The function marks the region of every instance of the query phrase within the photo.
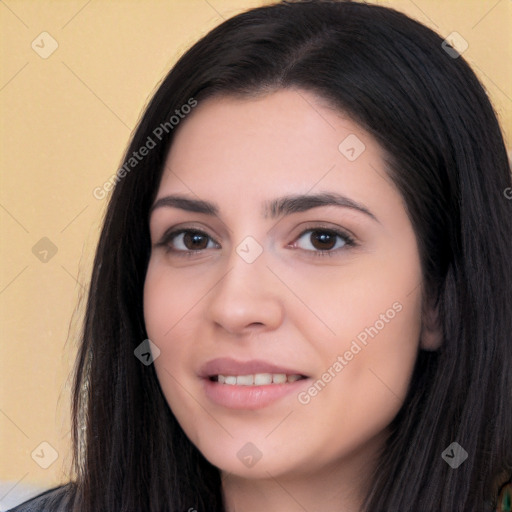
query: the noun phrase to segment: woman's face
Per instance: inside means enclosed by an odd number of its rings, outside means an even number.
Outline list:
[[[154,364],[166,400],[186,434],[211,463],[225,471],[248,479],[311,474],[329,468],[329,475],[351,467],[365,474],[385,436],[386,429],[403,402],[416,359],[422,327],[422,278],[416,238],[400,195],[387,176],[381,148],[369,134],[308,91],[286,89],[255,99],[214,98],[199,104],[180,125],[168,156],[150,220],[152,251],[144,287],[144,312],[148,337],[161,351]]]

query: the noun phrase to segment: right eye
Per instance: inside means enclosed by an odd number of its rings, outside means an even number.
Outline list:
[[[165,234],[162,240],[156,245],[160,246],[164,246],[167,252],[181,253],[180,256],[190,256],[209,248],[219,248],[218,244],[208,235],[202,231],[189,229],[182,229]],[[210,240],[213,246],[209,245]]]

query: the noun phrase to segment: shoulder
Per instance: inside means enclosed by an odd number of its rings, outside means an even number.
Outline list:
[[[74,491],[74,483],[70,483],[48,490],[7,511],[8,512],[70,512],[72,508]]]

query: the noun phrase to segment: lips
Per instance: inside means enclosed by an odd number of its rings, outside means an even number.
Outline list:
[[[200,367],[198,373],[202,381],[202,389],[206,397],[213,403],[226,409],[237,410],[241,409],[250,410],[262,409],[289,397],[298,392],[311,380],[299,369],[275,364],[267,361],[255,359],[248,361],[238,361],[231,358],[217,358],[207,362]],[[268,382],[270,376],[272,383]]]
[[[216,358],[202,365],[199,371],[199,377],[207,379],[221,375],[240,376],[258,374],[274,374],[299,375],[302,377],[308,377],[299,369],[277,365],[263,360],[256,359],[244,362],[235,360],[231,358]]]

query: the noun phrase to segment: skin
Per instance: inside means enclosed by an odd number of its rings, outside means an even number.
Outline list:
[[[154,364],[164,395],[184,431],[207,459],[222,471],[225,500],[229,511],[357,511],[371,483],[368,478],[388,432],[387,428],[403,403],[419,348],[433,349],[439,342],[434,313],[425,306],[417,241],[400,195],[387,176],[382,149],[366,131],[309,91],[286,89],[247,99],[220,96],[200,103],[180,125],[167,159],[156,199],[177,193],[214,202],[220,208],[217,217],[164,206],[154,209],[150,218],[152,250],[144,288],[144,312],[148,336],[161,351]],[[259,410],[228,409],[207,399],[196,371],[206,361],[223,355],[244,361],[258,358],[297,369],[312,378],[301,383],[302,398],[330,367],[335,376],[307,403],[301,403],[295,392]],[[262,216],[262,203],[287,194],[340,193],[365,206],[377,219],[349,207],[323,206],[273,219]],[[186,258],[180,252],[197,248],[180,235],[165,246],[159,245],[165,232],[171,227],[201,230],[207,235],[199,245],[202,251]],[[384,316],[389,320],[348,362],[344,356],[357,336]],[[260,244],[263,253],[250,264],[235,251],[248,235]],[[366,148],[353,162],[337,147],[349,135],[356,135]],[[352,235],[358,246],[344,245],[344,239],[334,236],[329,244],[320,244],[311,234],[325,234],[325,229],[340,229]],[[247,468],[236,454],[249,441],[263,454],[256,464]],[[332,367],[340,355],[346,363],[338,373]],[[313,253],[327,247],[333,255],[317,256]],[[393,304],[400,312],[386,316]]]

